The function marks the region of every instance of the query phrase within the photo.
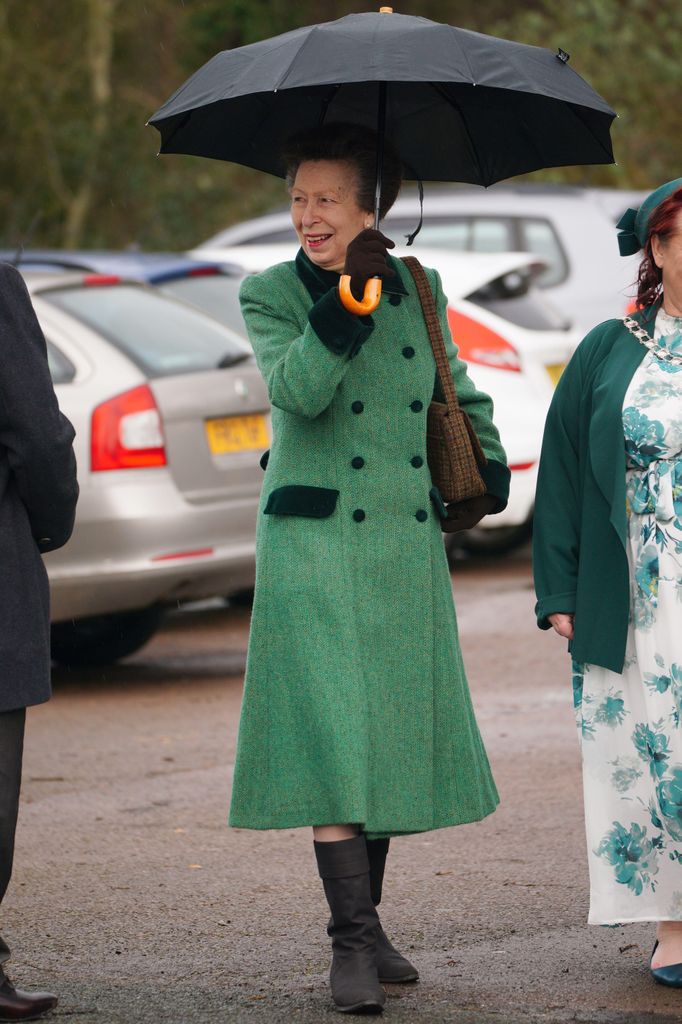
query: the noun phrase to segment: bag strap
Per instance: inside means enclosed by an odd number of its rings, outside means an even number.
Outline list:
[[[446,351],[444,340],[433,294],[423,267],[415,256],[402,257],[402,261],[407,267],[416,285],[435,360],[438,375],[447,406],[453,411],[459,409],[459,404]]]

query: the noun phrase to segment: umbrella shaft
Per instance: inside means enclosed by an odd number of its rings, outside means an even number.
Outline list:
[[[385,131],[387,98],[387,83],[383,81],[379,83],[379,96],[378,109],[377,132],[378,141],[377,146],[376,179],[375,195],[374,218],[374,227],[378,230],[380,218],[381,184],[382,186],[383,164]]]

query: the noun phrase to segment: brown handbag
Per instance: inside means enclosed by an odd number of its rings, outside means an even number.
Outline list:
[[[437,487],[444,502],[448,504],[461,502],[485,494],[487,489],[479,468],[488,465],[479,440],[467,413],[460,407],[457,397],[433,294],[423,267],[415,257],[404,257],[403,261],[412,275],[417,288],[437,368],[437,376],[444,401],[432,400],[427,413],[427,459],[433,483]]]

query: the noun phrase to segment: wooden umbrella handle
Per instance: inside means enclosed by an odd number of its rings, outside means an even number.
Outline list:
[[[366,281],[363,298],[360,302],[353,295],[351,289],[351,275],[342,275],[339,284],[339,294],[343,307],[351,313],[358,315],[366,315],[375,311],[380,303],[382,284],[381,278],[377,277],[371,278]]]

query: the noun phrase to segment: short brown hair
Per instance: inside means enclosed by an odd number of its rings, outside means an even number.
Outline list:
[[[373,212],[375,199],[377,150],[379,141],[377,133],[371,129],[348,123],[339,122],[325,124],[316,129],[295,135],[285,143],[282,155],[286,168],[287,187],[291,190],[300,165],[305,162],[326,160],[344,162],[353,166],[357,174],[357,202],[362,210]],[[380,206],[380,219],[384,218],[396,200],[402,183],[403,171],[400,159],[392,144],[386,139],[384,143],[384,149]]]

